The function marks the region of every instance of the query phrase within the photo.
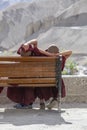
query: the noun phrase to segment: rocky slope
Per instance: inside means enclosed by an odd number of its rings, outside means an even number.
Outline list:
[[[66,0],[36,0],[30,3],[19,3],[9,7],[6,9],[0,12],[0,51],[10,50],[11,51],[16,52],[21,43],[25,42],[32,39],[33,38],[37,38],[38,40],[39,45],[42,49],[46,49],[51,43],[53,43],[59,46],[61,50],[69,49],[73,51],[73,53],[77,53],[86,55],[87,51],[86,50],[87,42],[86,44],[87,38],[87,0],[67,0],[67,3]]]
[[[12,5],[13,4],[20,2],[30,2],[34,0],[0,0],[0,10],[6,9],[7,7]]]

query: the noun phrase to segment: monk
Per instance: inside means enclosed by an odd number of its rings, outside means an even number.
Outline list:
[[[51,102],[47,105],[48,109],[50,109],[56,105],[57,101],[58,93],[58,89],[55,87],[44,87],[46,88],[42,87],[38,88],[40,87],[34,89],[37,91],[35,91],[38,98],[39,96],[40,100],[40,107],[43,109],[45,109],[45,101],[50,100],[48,99],[52,98]],[[50,45],[46,51],[47,52],[49,52],[55,56],[62,55],[62,71],[63,71],[65,64],[66,60],[72,53],[73,52],[69,50],[67,51],[61,52],[60,54],[59,49],[57,46],[53,45],[51,45],[51,47]],[[62,81],[61,96],[62,98],[66,96],[65,85],[63,81],[63,78]]]
[[[57,54],[58,52],[61,56],[62,54],[62,64],[61,68],[62,66],[62,71],[63,71],[65,64],[65,63],[67,59],[72,53],[72,51],[69,51],[59,52],[59,48],[57,46],[53,45],[52,45],[45,51],[52,53],[53,54]],[[50,87],[50,91],[52,99],[50,102],[51,103],[48,103],[47,107],[48,109],[52,109],[52,107],[54,107],[58,102],[57,98],[58,96],[58,88],[54,87]],[[63,79],[62,80],[61,92],[61,96],[62,98],[66,96],[65,85]]]

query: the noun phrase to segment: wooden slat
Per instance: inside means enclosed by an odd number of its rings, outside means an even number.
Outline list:
[[[46,61],[53,62],[58,58],[54,57],[35,57],[31,56],[27,57],[17,56],[1,56],[0,59],[0,61],[13,61],[18,62],[22,61],[25,62],[29,61],[34,62],[32,61],[40,62],[38,61],[42,62]]]
[[[55,84],[21,84],[15,85],[17,84],[13,85],[5,83],[3,83],[1,84],[0,82],[0,87],[4,86],[2,87],[55,87],[57,85]]]
[[[30,84],[43,84],[41,83],[46,84],[50,84],[48,83],[52,84],[50,83],[54,84],[56,82],[55,79],[56,78],[20,78],[22,79],[18,78],[19,79],[15,78],[17,79],[11,79],[7,78],[9,79],[0,79],[0,83],[4,83],[2,82],[6,83],[11,84],[27,84],[25,83]]]
[[[19,78],[24,77],[44,77],[42,78],[47,77],[55,77],[56,73],[55,75],[55,72],[40,72],[42,71],[39,72],[35,71],[31,73],[30,74],[27,70],[27,72],[23,72],[23,70],[20,74],[20,72],[14,72],[14,73],[10,71],[11,72],[4,72],[0,73],[0,77],[21,77]]]
[[[23,70],[23,72],[27,72],[27,71],[31,73],[34,72],[47,72],[45,73],[50,72],[54,72],[55,70],[55,68],[53,67],[25,67],[27,68],[23,67],[25,68],[22,67],[18,68],[20,67],[16,68],[18,67],[11,67],[13,66],[6,68],[1,68],[0,70],[0,74],[4,73],[2,72],[8,73],[12,72],[13,73],[17,72],[22,73]],[[7,71],[9,72],[6,72]]]
[[[17,66],[17,67],[27,67],[28,66],[30,67],[31,66],[35,67],[35,66],[47,66],[48,67],[49,66],[49,67],[51,66],[52,67],[56,65],[55,62],[27,62],[27,63],[26,62],[0,62],[0,67],[8,67],[12,65],[13,67],[16,67]],[[51,65],[49,66],[49,65]]]
[[[24,63],[26,64],[21,63],[18,63],[14,64],[0,64],[0,72],[9,71],[17,71],[21,72],[22,70],[27,71],[54,71],[55,69],[55,65],[49,64],[45,64],[47,65],[43,64],[39,64],[38,62],[38,64],[34,63],[36,64],[32,64],[26,63],[28,64]]]

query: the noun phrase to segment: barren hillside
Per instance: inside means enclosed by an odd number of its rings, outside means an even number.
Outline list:
[[[42,49],[46,49],[51,43],[53,43],[59,46],[61,51],[62,50],[69,49],[73,51],[73,53],[77,53],[86,55],[87,51],[86,52],[87,45],[86,40],[87,42],[87,0],[67,0],[67,3],[66,0],[36,0],[30,3],[19,3],[9,7],[6,9],[0,12],[0,51],[4,52],[9,50],[13,52],[17,52],[16,51],[20,45],[20,44],[33,38],[37,38],[38,40],[39,45]]]

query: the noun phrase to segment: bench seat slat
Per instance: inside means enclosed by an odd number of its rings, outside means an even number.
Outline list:
[[[22,70],[27,71],[54,71],[55,69],[55,67],[50,65],[50,64],[47,66],[40,65],[34,66],[30,65],[32,66],[28,65],[30,66],[26,65],[28,66],[23,65],[25,66],[20,66],[19,64],[17,65],[13,64],[15,65],[5,65],[1,66],[0,64],[0,68],[3,68],[1,69],[0,69],[0,73],[6,71],[4,72],[9,71],[7,72],[13,71],[11,72],[15,71],[13,72],[17,71],[21,72]]]
[[[36,71],[31,73],[27,72],[29,71],[25,72],[21,71],[23,72],[13,72],[15,73],[10,72],[6,72],[0,73],[0,77],[21,77],[19,78],[23,77],[27,77],[25,78],[29,77],[33,78],[31,77],[40,77],[38,78],[42,77],[45,78],[45,77],[49,78],[52,77],[56,77],[56,76],[55,72],[41,72],[37,71],[39,72]]]
[[[48,84],[18,84],[18,86],[15,85],[17,84],[13,85],[5,83],[3,83],[1,84],[0,85],[1,88],[2,86],[5,87],[15,87],[13,86],[18,87],[55,87],[55,84],[50,84],[52,83]]]
[[[55,83],[55,81],[56,83],[55,78],[19,78],[17,79],[0,79],[0,83],[4,83],[2,82],[6,83],[11,84],[27,84],[25,83],[29,84],[28,83],[30,84],[35,83],[36,84],[43,83],[44,85],[44,83],[48,84],[51,83]]]
[[[55,67],[55,62],[44,62],[46,61],[42,62],[26,62],[28,63],[24,62],[12,62],[8,61],[10,62],[0,62],[0,67],[5,67],[12,66],[10,65],[17,67],[15,66],[20,67],[18,66],[23,67],[24,66],[25,67],[30,66],[28,67],[32,66],[34,67],[37,66],[45,66],[43,65],[48,66],[49,65],[53,67],[54,65]],[[37,65],[37,63],[38,63],[38,64]]]
[[[29,61],[28,62],[30,61],[31,62],[35,61],[33,62],[45,62],[43,61],[51,62],[55,62],[56,58],[57,57],[47,57],[49,58],[45,57],[36,57],[38,56],[35,57],[31,56],[27,57],[15,56],[7,56],[9,57],[5,56],[1,56],[3,57],[0,57],[0,61],[10,61],[21,62],[19,61],[23,62],[21,61],[25,62]]]

